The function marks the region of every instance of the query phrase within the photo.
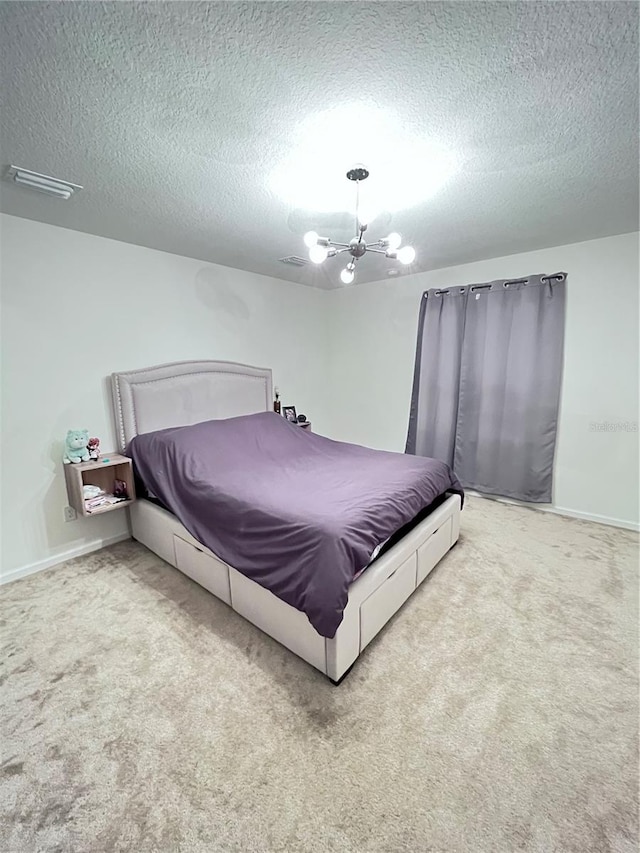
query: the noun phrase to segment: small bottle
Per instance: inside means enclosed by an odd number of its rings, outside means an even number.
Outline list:
[[[279,390],[277,387],[274,389],[275,397],[274,406],[274,410],[277,414],[281,414],[281,410],[280,395]]]

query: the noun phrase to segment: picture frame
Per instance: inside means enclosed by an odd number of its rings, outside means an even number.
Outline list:
[[[282,406],[282,415],[289,421],[293,423],[297,423],[297,415],[295,406]]]

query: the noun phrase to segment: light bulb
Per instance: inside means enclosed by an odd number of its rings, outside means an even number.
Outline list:
[[[316,245],[318,240],[318,234],[314,231],[310,231],[305,234],[303,239],[306,246],[310,248]]]
[[[362,226],[367,226],[378,217],[378,211],[374,207],[365,205],[358,210],[357,216],[358,224]]]
[[[397,258],[401,263],[406,265],[411,264],[415,260],[416,254],[415,249],[410,246],[405,246],[398,250],[397,254]]]
[[[328,254],[328,249],[325,247],[314,245],[309,250],[309,257],[312,262],[316,264],[320,264],[327,258]]]
[[[353,282],[355,275],[353,270],[351,270],[347,267],[341,271],[340,276],[341,281],[345,284],[350,284]]]
[[[387,246],[392,250],[395,250],[399,248],[401,244],[401,235],[396,232],[391,232],[388,236],[385,241]]]

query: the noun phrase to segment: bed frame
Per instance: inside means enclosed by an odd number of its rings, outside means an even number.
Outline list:
[[[175,516],[147,500],[139,500],[130,507],[133,537],[230,606],[248,620],[337,683],[347,672],[363,650],[422,582],[458,539],[461,500],[453,494],[360,575],[351,586],[343,620],[334,638],[326,640],[313,629],[305,615],[226,564],[188,532]],[[271,370],[236,363],[215,361],[192,361],[173,363],[112,375],[112,386],[118,441],[122,452],[135,435],[160,429],[271,410],[273,403]]]

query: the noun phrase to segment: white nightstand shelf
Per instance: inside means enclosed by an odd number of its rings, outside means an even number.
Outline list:
[[[130,458],[115,453],[111,454],[105,453],[100,459],[82,463],[69,463],[64,465],[65,476],[69,503],[81,517],[92,517],[127,507],[136,500],[132,462]],[[83,494],[83,485],[94,485],[109,493],[113,493],[115,479],[125,482],[129,499],[114,504],[96,508],[90,512],[87,510]]]

